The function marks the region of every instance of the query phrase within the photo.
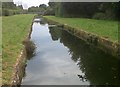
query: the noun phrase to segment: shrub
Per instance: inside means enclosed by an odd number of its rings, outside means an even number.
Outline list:
[[[9,10],[5,9],[2,10],[2,15],[5,16],[9,16],[10,14]]]
[[[96,13],[93,17],[93,19],[104,19],[102,20],[106,19],[105,13]]]
[[[18,10],[14,10],[6,9],[2,9],[2,16],[9,16],[13,15],[20,14],[20,11]]]
[[[55,13],[53,9],[50,9],[46,10],[47,11],[43,14],[46,15],[55,15]]]
[[[97,19],[106,20],[115,20],[115,14],[112,12],[107,12],[105,13],[96,13],[93,17],[93,19]]]
[[[34,53],[36,48],[34,43],[28,39],[26,39],[22,42],[25,47],[26,53],[27,58],[30,59],[33,55],[34,57]]]

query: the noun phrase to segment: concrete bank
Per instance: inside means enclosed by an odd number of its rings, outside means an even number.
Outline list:
[[[63,27],[63,29],[72,34],[83,40],[88,43],[88,44],[93,45],[102,50],[106,53],[111,54],[111,55],[116,57],[120,59],[120,43],[118,42],[114,42],[107,39],[108,38],[101,37],[95,34],[88,32],[84,31],[80,29],[75,28],[66,24],[63,24],[56,21],[50,20],[52,19],[45,18],[48,22],[50,24],[55,24],[59,26]]]

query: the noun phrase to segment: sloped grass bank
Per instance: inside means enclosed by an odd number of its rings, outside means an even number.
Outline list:
[[[108,39],[114,41],[118,41],[118,21],[114,21],[100,20],[91,19],[79,18],[64,18],[52,16],[45,16],[45,18],[58,22],[64,24],[66,24],[72,27],[82,30],[92,33],[93,33],[100,36]]]
[[[118,22],[116,21],[112,21],[96,20],[91,19],[75,18],[63,18],[51,16],[45,16],[45,17],[48,21],[48,22],[53,24],[57,24],[58,27],[59,25],[65,28],[63,29],[74,35],[87,42],[88,43],[93,45],[99,48],[105,52],[110,54],[114,56],[119,58],[120,54],[120,43],[118,41]]]
[[[10,84],[12,75],[14,70],[14,66],[16,63],[17,59],[24,47],[22,44],[22,41],[27,37],[28,33],[29,33],[33,18],[34,18],[34,15],[29,14],[26,14],[22,15],[17,15],[5,17],[2,18],[2,80],[3,84],[2,82],[3,85],[7,84],[8,85]]]

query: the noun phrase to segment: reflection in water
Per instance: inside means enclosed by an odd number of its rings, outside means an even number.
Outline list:
[[[41,19],[40,24],[43,25],[47,24],[47,21],[43,18],[39,18]]]
[[[58,33],[56,34],[59,35],[55,38],[53,35],[53,39],[57,41],[53,41],[49,32],[50,32],[47,24],[43,25],[42,25],[39,23],[34,23],[33,26],[33,30],[31,34],[31,39],[34,43],[36,45],[35,56],[33,56],[29,61],[28,59],[26,70],[26,76],[27,77],[23,78],[22,85],[89,85],[89,81],[83,82],[79,80],[78,74],[80,74],[84,75],[84,73],[82,73],[78,66],[76,66],[75,62],[72,60],[71,59],[69,54],[68,53],[68,48],[67,48],[62,44],[61,44],[59,40],[60,40],[61,35]],[[58,30],[58,32],[62,32],[61,30]]]
[[[78,76],[82,82],[88,81],[87,80],[87,79],[85,75],[84,76],[82,75],[78,75]]]
[[[24,47],[25,45],[26,56],[29,61],[34,55],[35,57],[35,50],[36,48],[34,43],[28,39],[27,39],[23,41]]]
[[[34,23],[41,23],[39,24],[43,25],[47,24],[47,22],[44,18],[40,17],[34,19]]]
[[[96,48],[87,44],[81,40],[65,31],[60,29],[54,28],[50,29],[49,30],[49,31],[51,34],[52,39],[54,40],[58,40],[60,37],[60,42],[64,44],[64,46],[66,46],[69,50],[69,54],[71,55],[71,59],[75,62],[77,62],[77,64],[82,72],[86,74],[84,75],[79,75],[77,76],[81,79],[79,80],[86,81],[86,80],[90,81],[90,84],[93,85],[120,85],[120,72],[119,74],[120,68],[120,60],[118,60],[115,58],[107,54],[106,54],[100,50],[99,50]]]
[[[61,28],[62,29],[63,28],[57,27],[51,27],[50,29],[49,27],[49,32],[51,35],[53,41],[55,41],[61,38],[62,32]],[[57,29],[56,30],[56,28],[57,28]],[[58,30],[58,28],[59,28],[59,29]]]
[[[33,26],[33,30],[31,35],[31,39],[37,47],[35,51],[35,56],[34,56],[28,61],[26,69],[26,77],[23,79],[22,84],[23,85],[90,85],[120,85],[120,72],[119,74],[120,68],[120,60],[109,55],[94,47],[87,44],[81,40],[74,36],[63,30],[59,27],[48,28],[48,24],[42,25],[39,23],[34,23]],[[96,86],[95,86],[93,87],[98,87]]]

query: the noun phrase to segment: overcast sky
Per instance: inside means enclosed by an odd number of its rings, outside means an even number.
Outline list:
[[[20,4],[18,5],[22,4],[24,9],[27,9],[28,7],[35,6],[39,6],[40,4],[44,4],[48,5],[49,0],[13,0],[15,4]]]

